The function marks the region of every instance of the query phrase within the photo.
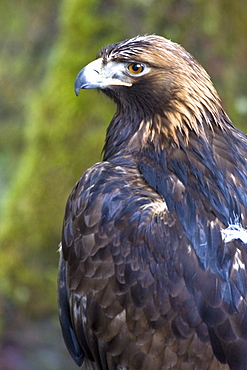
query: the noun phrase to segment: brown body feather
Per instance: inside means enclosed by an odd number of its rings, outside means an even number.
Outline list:
[[[155,36],[142,36],[103,48],[98,60],[81,71],[77,78],[75,86],[77,94],[80,88],[100,88],[117,103],[117,111],[107,131],[103,161],[88,169],[78,182],[68,200],[64,221],[59,281],[60,320],[65,341],[74,360],[80,365],[85,361],[87,369],[201,369],[245,369],[247,361],[246,271],[247,259],[244,241],[235,236],[227,243],[222,234],[232,222],[245,228],[247,223],[246,206],[247,171],[246,160],[247,140],[245,135],[234,128],[223,109],[219,98],[206,72],[183,48],[161,37]]]

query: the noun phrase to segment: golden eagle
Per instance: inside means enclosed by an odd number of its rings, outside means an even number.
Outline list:
[[[98,88],[116,102],[117,110],[107,130],[103,160],[87,170],[76,184],[67,202],[63,226],[61,255],[59,269],[59,303],[60,321],[65,342],[72,357],[79,366],[85,363],[87,369],[151,370],[166,369],[236,369],[247,369],[247,304],[246,300],[247,242],[247,136],[232,125],[206,72],[191,55],[180,46],[159,36],[145,35],[107,46],[99,54],[98,58],[81,70],[76,79],[75,88],[77,96],[80,89]]]

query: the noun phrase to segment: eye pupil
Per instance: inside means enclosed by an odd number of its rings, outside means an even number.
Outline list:
[[[135,72],[140,71],[138,70],[142,67],[141,66],[140,64],[133,64],[132,68]]]
[[[142,64],[138,63],[131,63],[128,67],[129,71],[133,74],[140,74],[142,71],[143,73],[144,67]]]

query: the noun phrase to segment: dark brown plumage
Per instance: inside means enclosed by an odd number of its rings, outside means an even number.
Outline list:
[[[107,130],[103,161],[88,169],[77,183],[68,200],[64,220],[59,275],[59,308],[61,325],[66,345],[79,367],[84,361],[88,369],[192,369],[247,369],[246,245],[247,167],[246,160],[247,136],[233,127],[205,70],[182,47],[158,36],[141,36],[103,48],[97,59],[82,70],[77,77],[75,85],[76,94],[82,88],[99,88],[117,103],[117,110]]]

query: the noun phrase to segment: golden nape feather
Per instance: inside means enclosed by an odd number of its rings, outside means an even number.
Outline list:
[[[79,367],[84,363],[87,369],[153,370],[180,369],[224,369],[241,370],[247,367],[247,307],[246,303],[247,239],[247,165],[246,161],[247,145],[246,135],[234,127],[222,107],[220,99],[207,73],[191,55],[180,46],[159,36],[145,35],[104,47],[96,59],[81,70],[76,78],[75,89],[77,96],[81,89],[97,88],[116,102],[117,110],[107,130],[103,160],[87,170],[78,181],[67,202],[62,233],[62,247],[59,268],[59,316],[65,342],[70,353]]]

